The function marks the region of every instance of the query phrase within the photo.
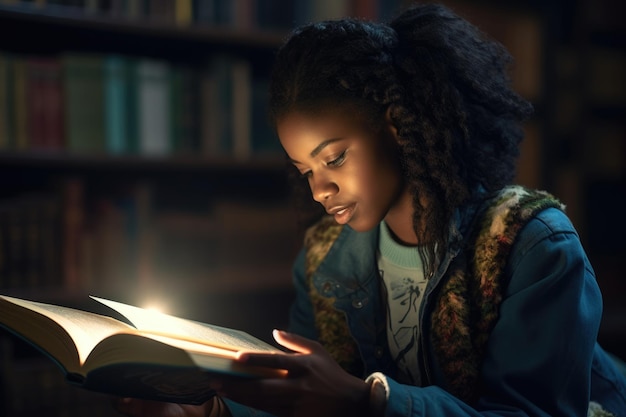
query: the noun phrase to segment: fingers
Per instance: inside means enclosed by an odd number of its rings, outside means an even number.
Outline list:
[[[278,330],[274,330],[273,335],[277,342],[283,346],[295,352],[294,354],[272,353],[242,352],[237,356],[238,361],[243,362],[249,365],[288,370],[291,374],[295,371],[300,371],[308,367],[311,359],[310,355],[317,352],[322,352],[323,348],[318,343],[294,334]]]
[[[298,354],[283,354],[245,352],[240,354],[237,360],[241,362],[245,362],[248,365],[276,369],[280,369],[288,371],[293,371],[302,368],[300,361],[302,356]]]
[[[307,354],[312,353],[319,350],[319,344],[311,340],[295,334],[275,329],[273,332],[273,336],[276,341],[281,345],[289,349],[300,353]]]

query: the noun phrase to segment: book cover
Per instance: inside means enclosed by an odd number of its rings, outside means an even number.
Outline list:
[[[284,370],[249,366],[236,361],[237,354],[246,351],[267,352],[280,354],[284,352],[244,332],[168,315],[97,297],[90,297],[111,309],[111,316],[77,309],[0,295],[0,324],[39,349],[57,364],[69,382],[84,388],[113,395],[180,403],[201,404],[214,395],[208,386],[212,375],[246,378],[279,377],[286,374]],[[112,318],[120,314],[126,321]]]

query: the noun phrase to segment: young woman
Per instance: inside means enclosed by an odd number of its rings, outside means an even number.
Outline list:
[[[549,194],[511,185],[521,134],[519,123],[531,113],[531,106],[511,90],[507,74],[508,54],[499,44],[485,38],[477,29],[442,6],[426,5],[410,8],[387,25],[348,19],[308,25],[296,30],[277,55],[271,86],[270,113],[286,153],[326,215],[310,228],[293,271],[298,296],[292,310],[290,332],[275,332],[276,341],[295,353],[291,355],[245,355],[239,360],[288,370],[288,377],[246,382],[215,381],[220,396],[200,407],[150,403],[127,399],[116,403],[119,410],[130,415],[260,415],[259,409],[278,416],[531,416],[626,416],[626,381],[596,340],[603,304],[591,265],[561,204]]]

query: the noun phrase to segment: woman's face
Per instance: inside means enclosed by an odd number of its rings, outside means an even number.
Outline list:
[[[282,145],[292,162],[302,175],[307,178],[314,200],[322,204],[328,213],[340,224],[348,224],[357,231],[367,231],[377,226],[387,215],[398,202],[404,190],[402,177],[398,160],[398,146],[392,125],[385,120],[375,121],[367,120],[351,107],[337,107],[331,111],[310,114],[296,111],[288,114],[278,121],[277,130]]]

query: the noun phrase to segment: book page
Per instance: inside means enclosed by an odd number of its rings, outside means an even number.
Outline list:
[[[242,331],[202,323],[136,307],[121,303],[92,296],[91,298],[108,306],[123,315],[139,330],[154,335],[182,339],[195,343],[199,343],[237,351],[255,351],[282,352],[272,346]]]
[[[122,332],[133,332],[134,330],[131,326],[112,318],[71,308],[30,301],[4,296],[0,297],[12,303],[40,314],[49,318],[57,323],[65,329],[72,339],[77,349],[81,366],[89,354],[98,343],[105,338],[111,335]]]

